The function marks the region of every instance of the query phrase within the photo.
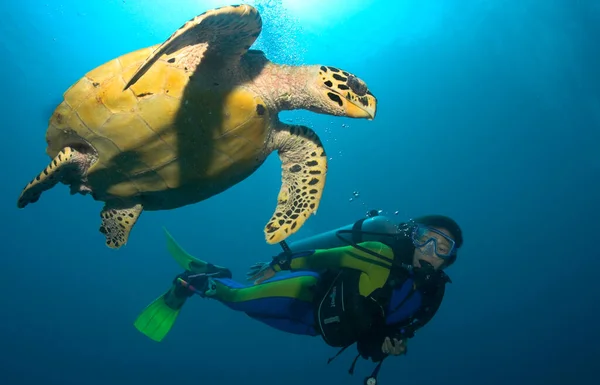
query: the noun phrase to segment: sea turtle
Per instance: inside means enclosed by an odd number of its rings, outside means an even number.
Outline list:
[[[267,243],[273,244],[282,241],[301,227],[311,213],[317,210],[325,183],[327,160],[323,146],[317,135],[309,127],[284,124],[276,116],[280,110],[305,109],[319,113],[356,118],[375,119],[377,101],[364,82],[352,74],[332,66],[317,65],[295,66],[271,63],[262,51],[249,49],[261,32],[262,20],[257,10],[248,4],[212,9],[188,21],[163,43],[128,53],[103,64],[89,72],[68,89],[50,119],[46,135],[49,165],[24,188],[18,200],[19,209],[37,201],[42,193],[60,182],[70,186],[71,193],[91,194],[94,199],[105,202],[102,210],[100,231],[105,234],[107,246],[117,249],[127,242],[130,232],[143,210],[168,210],[199,202],[224,191],[248,177],[261,165],[272,151],[277,150],[282,164],[282,182],[275,211],[264,230]]]

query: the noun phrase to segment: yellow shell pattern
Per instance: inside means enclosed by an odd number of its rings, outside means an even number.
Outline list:
[[[240,85],[232,89],[203,73],[191,78],[189,72],[170,64],[169,60],[157,60],[135,84],[123,91],[126,82],[156,47],[150,47],[129,53],[106,63],[91,71],[65,92],[64,99],[51,118],[47,133],[48,155],[53,158],[65,145],[83,140],[95,149],[98,159],[88,171],[88,184],[98,198],[117,197],[125,198],[171,190],[157,205],[164,205],[167,199],[174,206],[185,204],[182,200],[190,199],[194,202],[219,192],[250,175],[265,160],[264,148],[269,125],[269,113],[260,97]],[[152,210],[152,199],[143,203],[146,210]]]

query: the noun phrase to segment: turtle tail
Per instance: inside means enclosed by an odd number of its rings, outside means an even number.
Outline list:
[[[80,153],[71,147],[65,147],[55,156],[44,170],[25,186],[18,200],[17,204],[18,208],[23,208],[29,204],[37,201],[43,192],[52,188],[59,182],[63,181],[66,175],[80,170],[79,163],[77,160]]]

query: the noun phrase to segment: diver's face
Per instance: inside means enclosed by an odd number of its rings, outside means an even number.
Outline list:
[[[424,246],[419,248],[415,248],[413,256],[413,265],[415,268],[419,268],[422,266],[420,262],[422,260],[427,262],[431,264],[435,270],[439,270],[444,268],[444,259],[438,257],[435,253],[433,242],[430,242]],[[432,227],[447,235],[448,237],[452,238],[451,233],[447,230],[443,228],[436,227]],[[449,242],[442,237],[438,235],[436,239],[438,243]]]

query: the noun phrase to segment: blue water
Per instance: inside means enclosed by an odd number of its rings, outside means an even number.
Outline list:
[[[438,314],[409,344],[408,356],[387,359],[379,378],[381,384],[546,384],[594,384],[599,350],[598,306],[600,153],[600,2],[593,0],[467,0],[331,1],[251,1],[261,12],[265,28],[255,45],[277,63],[334,65],[359,75],[378,98],[378,115],[372,122],[297,111],[281,113],[282,119],[309,125],[319,134],[330,157],[326,189],[318,211],[290,241],[348,224],[375,208],[399,220],[428,213],[448,214],[461,224],[466,239],[457,261],[448,271],[453,280]],[[272,213],[280,183],[280,162],[274,153],[252,177],[203,203],[171,211],[143,213],[124,249],[108,250],[98,229],[102,204],[82,195],[71,196],[63,185],[45,193],[38,203],[18,211],[15,203],[23,186],[47,165],[45,135],[48,119],[66,89],[90,69],[126,52],[163,41],[184,22],[212,7],[229,4],[223,1],[112,0],[60,1],[22,0],[0,4],[4,18],[0,26],[2,90],[0,107],[2,120],[2,252],[0,278],[0,385],[132,384],[359,384],[375,365],[360,360],[353,378],[346,371],[354,354],[349,352],[327,365],[327,358],[337,352],[318,339],[281,333],[212,301],[197,298],[186,306],[171,334],[159,345],[140,334],[131,325],[143,307],[168,288],[179,267],[166,253],[163,226],[192,254],[229,267],[240,281],[251,263],[268,259],[281,250],[264,242],[262,228]]]

